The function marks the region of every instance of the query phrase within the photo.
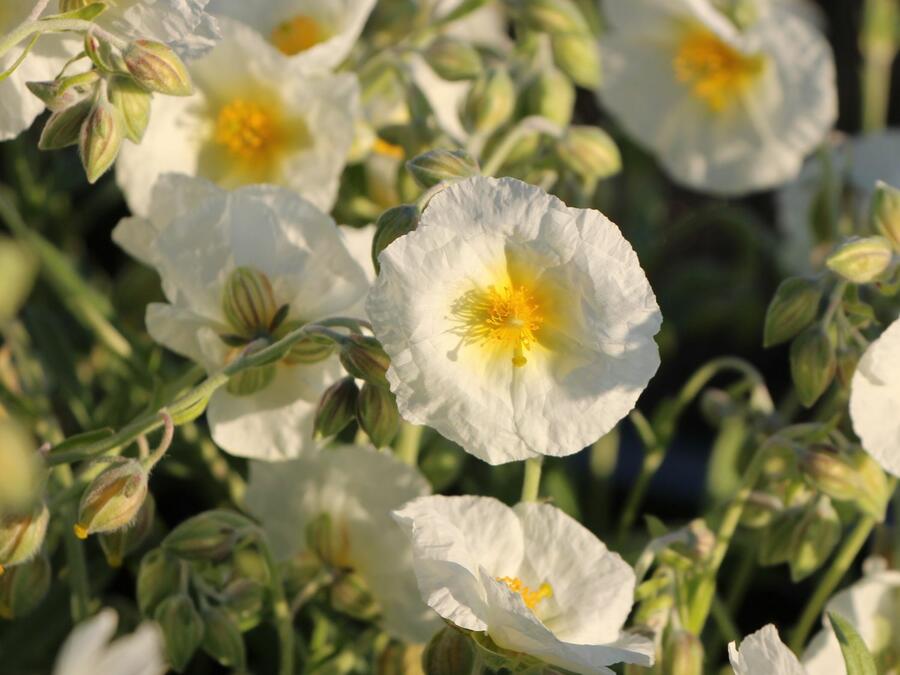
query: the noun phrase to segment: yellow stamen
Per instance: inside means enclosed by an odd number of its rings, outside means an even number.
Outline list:
[[[220,110],[217,120],[214,138],[215,142],[223,146],[233,155],[241,160],[249,162],[257,160],[269,154],[278,142],[280,134],[279,128],[270,111],[258,103],[241,99],[235,99]]]
[[[404,150],[399,146],[388,142],[379,137],[376,137],[372,149],[374,153],[397,159],[402,159],[406,156]]]
[[[285,55],[292,56],[308,49],[325,40],[327,36],[321,25],[312,17],[304,15],[298,15],[279,24],[274,28],[271,34],[271,43]]]
[[[77,538],[82,540],[87,539],[89,532],[87,528],[79,523],[75,525],[73,529],[75,534]]]
[[[1,576],[5,573],[5,569],[3,565],[0,565],[0,576]]]
[[[689,30],[681,42],[673,62],[673,66],[677,80],[690,86],[691,92],[708,106],[713,112],[720,112],[730,105],[745,88],[761,73],[764,61],[760,55],[746,56],[725,42],[715,34],[703,28]]]
[[[517,577],[506,577],[496,577],[496,580],[504,583],[514,592],[520,595],[528,608],[534,610],[538,603],[547,598],[552,597],[553,593],[552,588],[549,583],[544,582],[539,586],[537,590],[532,590],[527,586]]]

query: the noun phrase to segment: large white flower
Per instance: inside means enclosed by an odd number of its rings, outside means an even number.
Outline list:
[[[440,626],[438,618],[423,602],[417,590],[410,545],[403,532],[391,518],[391,512],[410,500],[430,493],[430,486],[417,470],[399,461],[391,454],[356,446],[340,446],[289,462],[278,464],[252,462],[246,499],[249,510],[257,516],[269,535],[277,557],[288,558],[306,549],[306,527],[323,514],[329,516],[335,559],[326,561],[337,567],[353,571],[361,577],[380,606],[385,627],[394,637],[411,642],[426,642]]]
[[[759,19],[741,31],[707,0],[606,0],[604,5],[611,29],[600,41],[604,56],[604,82],[599,96],[629,133],[654,152],[675,181],[706,191],[733,194],[769,188],[789,180],[799,172],[804,156],[819,144],[836,119],[837,107],[834,61],[825,37],[782,2],[772,3]]]
[[[142,215],[148,213],[151,189],[158,175],[172,171],[205,177],[226,188],[257,183],[273,183],[293,189],[321,209],[330,210],[336,197],[339,181],[353,138],[355,120],[358,114],[358,82],[353,74],[304,75],[287,57],[269,48],[253,29],[233,21],[221,19],[223,39],[209,54],[188,64],[197,92],[188,98],[160,97],[154,103],[150,124],[141,145],[125,144],[117,164],[117,179],[133,212]]]
[[[112,237],[130,254],[158,270],[168,303],[152,303],[147,310],[147,327],[153,339],[213,371],[222,367],[237,351],[220,337],[242,332],[224,313],[223,294],[226,282],[238,267],[249,267],[267,276],[276,306],[290,305],[283,328],[296,321],[307,322],[342,313],[358,301],[368,287],[364,272],[352,258],[334,221],[289,190],[272,186],[249,186],[229,193],[204,180],[175,175],[163,176],[154,190],[149,218],[126,218],[116,228]],[[207,415],[215,443],[232,454],[274,460],[294,457],[312,443],[312,425],[316,405],[325,388],[342,373],[334,357],[314,364],[277,364],[273,381],[245,396],[221,388],[211,397]],[[265,334],[269,330],[261,324],[258,331]]]
[[[583,526],[554,506],[525,502],[511,509],[492,497],[421,497],[394,514],[407,531],[413,544],[413,562],[422,596],[441,617],[466,630],[485,632],[497,646],[579,673],[613,673],[607,666],[623,662],[649,666],[653,663],[654,646],[651,640],[621,632],[632,606],[635,581],[633,570]]]
[[[806,671],[797,658],[780,639],[778,632],[774,625],[768,624],[756,632],[745,637],[741,642],[739,649],[734,641],[729,643],[728,647],[730,663],[736,675],[806,675]]]
[[[652,291],[635,254],[616,226],[597,211],[571,208],[536,187],[511,179],[478,178],[458,182],[432,198],[417,230],[396,240],[380,255],[381,271],[367,303],[369,318],[391,361],[387,376],[403,417],[412,423],[429,425],[485,461],[495,464],[546,454],[561,456],[577,452],[607,432],[630,410],[660,363],[654,338],[662,319]]]
[[[896,414],[900,409],[900,319],[893,322],[865,351],[856,369],[851,383],[850,414],[854,429],[861,441],[863,448],[888,472],[900,478],[900,420]]]
[[[864,578],[834,596],[827,604],[826,611],[839,614],[853,625],[878,663],[892,663],[895,668],[900,658],[900,572],[885,569],[885,560],[878,558],[872,558],[866,562]],[[810,675],[846,675],[846,670],[839,643],[828,618],[823,615],[823,629],[811,641],[803,656],[803,662]],[[886,675],[896,675],[896,669],[886,670],[877,670]]]
[[[258,32],[271,47],[290,57],[299,65],[308,70],[332,69],[340,64],[347,56],[356,42],[375,4],[375,0],[280,0],[269,0],[263,3],[248,2],[244,0],[212,0],[210,8],[214,13],[241,21]]]
[[[133,633],[109,643],[115,633],[118,620],[116,610],[104,609],[94,617],[75,627],[60,650],[55,664],[54,675],[162,675],[167,669],[164,654],[164,644],[161,632],[155,623],[144,623]]]

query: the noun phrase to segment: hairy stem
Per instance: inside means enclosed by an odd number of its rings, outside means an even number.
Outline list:
[[[524,502],[536,501],[538,498],[542,467],[542,457],[529,458],[525,461],[524,474],[521,496],[521,501]]]

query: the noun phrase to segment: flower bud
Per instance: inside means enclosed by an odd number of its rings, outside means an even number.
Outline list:
[[[157,608],[154,614],[155,619],[161,628],[165,639],[166,651],[171,668],[179,673],[184,671],[196,651],[200,646],[204,636],[204,624],[203,619],[195,607],[193,602],[188,595],[181,593],[165,599]]]
[[[379,657],[376,671],[377,675],[427,675],[423,670],[422,662],[425,646],[418,644],[407,644],[391,642],[383,651]]]
[[[237,333],[245,337],[255,337],[269,330],[278,310],[270,280],[266,274],[252,267],[244,266],[237,268],[229,275],[224,287],[222,299],[222,308],[227,320]]]
[[[866,284],[874,281],[887,271],[893,259],[893,249],[890,241],[881,235],[861,238],[857,237],[849,240],[844,243],[826,259],[826,266],[847,281],[858,284]]]
[[[655,632],[661,633],[667,625],[674,605],[674,600],[671,594],[664,593],[646,599],[640,603],[635,613],[634,620],[634,624],[638,626],[646,626],[650,628]]]
[[[86,32],[84,36],[84,52],[97,68],[108,73],[125,70],[125,65],[120,54],[115,49],[113,45],[106,39],[98,35],[91,29]]]
[[[581,177],[597,179],[603,179],[618,173],[621,168],[621,156],[618,148],[613,140],[605,131],[593,126],[572,126],[558,142],[556,148],[558,156],[562,164]]]
[[[155,502],[151,494],[148,494],[136,517],[135,521],[131,527],[124,528],[111,532],[100,534],[98,538],[109,566],[115,568],[121,566],[125,556],[138,549],[147,538],[153,525],[155,514]]]
[[[90,534],[115,531],[128,526],[134,521],[148,494],[148,475],[141,462],[129,458],[105,470],[94,479],[83,494],[78,511],[78,521],[74,528],[75,534],[83,540]]]
[[[268,594],[266,587],[256,581],[248,579],[237,579],[226,586],[222,593],[222,606],[237,624],[242,633],[251,630],[260,624],[264,616]]]
[[[229,555],[244,535],[252,533],[256,527],[248,518],[236,512],[224,510],[211,510],[190,518],[179,525],[163,540],[162,546],[165,550],[180,558],[188,560],[221,560]]]
[[[372,621],[380,614],[381,609],[371,593],[365,581],[356,573],[350,572],[340,576],[331,586],[329,590],[329,600],[332,607],[337,611],[360,621]]]
[[[767,348],[789,340],[812,323],[817,316],[822,294],[821,286],[813,279],[797,277],[793,277],[785,280],[780,284],[768,307],[765,320],[763,346]]]
[[[670,675],[703,675],[704,652],[702,644],[698,637],[685,630],[678,630],[671,633],[667,642],[663,660],[666,665],[666,672]]]
[[[195,420],[201,416],[205,411],[210,399],[210,393],[201,391],[192,390],[168,406],[168,411],[174,425],[179,426],[186,424]]]
[[[464,128],[471,133],[485,135],[492,133],[509,120],[514,112],[516,96],[514,84],[507,71],[502,68],[494,68],[487,71],[474,81],[463,103],[460,116]]]
[[[426,50],[423,55],[425,60],[438,76],[445,80],[454,81],[475,79],[482,71],[482,60],[478,50],[468,43],[461,40],[445,37],[438,37]]]
[[[881,522],[884,520],[888,502],[891,497],[892,489],[882,468],[868,453],[862,450],[856,450],[849,455],[850,462],[857,473],[860,489],[853,503],[862,513],[869,515]]]
[[[172,49],[162,43],[149,40],[136,40],[128,45],[123,53],[126,68],[138,83],[150,90],[172,96],[187,96],[193,94],[193,87],[190,76],[181,60]]]
[[[226,385],[226,390],[231,394],[235,396],[250,396],[267,388],[273,381],[277,373],[277,368],[276,364],[268,364],[266,365],[245,369],[231,376]]]
[[[852,501],[857,495],[860,488],[857,473],[846,457],[833,448],[825,445],[818,444],[802,451],[800,455],[799,467],[804,476],[813,487],[820,492],[838,501]]]
[[[386,447],[393,439],[399,430],[400,418],[394,395],[387,389],[379,386],[375,386],[367,382],[363,386],[360,391],[357,404],[357,420],[360,426],[377,448]]]
[[[455,628],[448,626],[435,635],[428,644],[422,658],[423,670],[429,675],[455,675],[472,672],[476,656],[474,646],[468,636]]]
[[[560,34],[551,36],[551,47],[555,63],[576,85],[589,89],[595,90],[600,86],[602,73],[601,68],[600,54],[597,39],[589,34]]]
[[[322,570],[322,562],[316,554],[309,550],[302,550],[281,564],[281,579],[289,595],[295,595],[301,592],[314,580],[319,576]]]
[[[0,517],[0,575],[6,567],[12,567],[28,561],[38,554],[43,544],[49,520],[49,511],[46,504],[42,503],[23,515],[8,515]]]
[[[768,526],[772,521],[775,515],[784,508],[782,501],[773,495],[762,492],[758,492],[754,491],[749,494],[743,510],[741,516],[740,524],[744,527],[752,529],[758,529]]]
[[[152,616],[158,605],[166,598],[176,594],[180,590],[181,572],[181,563],[161,548],[156,548],[145,554],[141,561],[137,575],[136,594],[139,608],[143,616]]]
[[[378,341],[374,337],[352,334],[342,347],[339,358],[346,371],[354,377],[381,387],[388,387],[386,372],[391,361]]]
[[[418,225],[420,214],[418,208],[412,205],[405,204],[393,207],[381,214],[376,222],[376,228],[372,244],[372,258],[376,273],[380,270],[379,255],[385,249],[396,239],[416,229]]]
[[[834,342],[828,333],[817,325],[809,328],[798,336],[791,345],[790,356],[791,375],[801,404],[808,408],[814,404],[830,385],[836,372],[836,352]]]
[[[40,499],[46,475],[46,468],[36,447],[33,439],[25,429],[11,418],[0,419],[0,513],[12,514],[32,511]],[[0,270],[6,260],[0,248]],[[4,293],[9,291],[11,287],[1,286]],[[0,271],[0,280],[4,278]]]
[[[796,583],[807,577],[818,569],[828,558],[840,539],[842,528],[838,514],[827,497],[823,496],[811,503],[793,532],[792,552],[788,560],[791,572],[791,580]]]
[[[325,391],[320,400],[316,411],[314,423],[314,433],[323,437],[328,438],[341,432],[355,418],[359,391],[353,377],[345,377],[332,385]]]
[[[82,161],[89,183],[93,184],[110,168],[118,156],[125,134],[125,127],[120,111],[109,102],[105,96],[100,96],[94,103],[93,107],[81,127],[79,139],[79,148]]]
[[[537,31],[553,34],[579,34],[590,35],[590,29],[582,13],[573,0],[512,0],[513,5],[522,21],[532,28]]]
[[[480,170],[477,161],[464,150],[451,150],[437,149],[419,155],[406,163],[407,168],[417,183],[424,188],[430,188],[442,182],[465,178],[478,175]],[[404,209],[415,208],[402,206],[397,208]],[[417,209],[414,218],[418,217]]]
[[[877,181],[870,209],[872,225],[875,230],[879,232],[891,242],[895,250],[900,252],[900,190],[881,181]]]
[[[36,96],[53,112],[60,112],[69,108],[86,98],[95,91],[99,76],[94,70],[81,74],[51,81],[37,82],[27,82],[25,86]]]
[[[52,576],[51,568],[48,558],[43,554],[27,562],[12,568],[0,578],[0,618],[15,619],[28,615],[41,604],[49,590]]]
[[[229,613],[220,608],[208,608],[203,611],[202,616],[205,628],[202,643],[202,647],[205,652],[223,666],[242,672],[246,671],[246,652],[244,642],[239,627]]]
[[[50,150],[61,149],[78,143],[81,136],[81,130],[91,112],[93,104],[92,100],[82,100],[69,107],[53,113],[48,119],[43,129],[38,144],[40,150]]]
[[[282,362],[287,365],[300,365],[318,363],[326,359],[334,353],[336,346],[332,339],[321,335],[311,335],[301,339],[293,344]],[[275,338],[279,340],[290,333],[302,327],[304,323],[295,319],[283,323],[275,333]]]
[[[126,136],[130,140],[135,143],[140,143],[143,137],[150,119],[150,110],[152,95],[128,77],[116,76],[109,83],[109,95],[110,101],[121,113]]]
[[[789,561],[793,553],[794,547],[794,532],[804,515],[804,509],[800,507],[794,507],[782,511],[775,516],[767,529],[758,549],[758,561],[760,565],[769,566],[780,564]]]
[[[525,106],[527,114],[541,116],[562,127],[568,126],[571,122],[575,100],[575,89],[570,79],[557,69],[551,67],[541,71],[529,84],[524,93]]]
[[[307,523],[305,534],[307,547],[322,561],[336,568],[348,567],[349,543],[346,530],[342,525],[334,523],[329,513],[323,512]]]

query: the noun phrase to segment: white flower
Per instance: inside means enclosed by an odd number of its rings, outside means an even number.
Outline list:
[[[371,224],[360,228],[347,226],[340,227],[347,248],[353,258],[365,273],[367,284],[366,294],[355,304],[345,311],[346,316],[367,319],[365,306],[368,293],[375,281],[375,272],[372,260],[372,245],[375,232],[375,225]]]
[[[788,647],[782,643],[777,630],[774,625],[768,624],[756,632],[745,637],[737,648],[734,640],[728,644],[729,658],[733,669],[736,675],[806,675],[806,671]]]
[[[303,75],[286,57],[267,47],[260,36],[250,28],[233,21],[221,19],[223,39],[209,54],[188,64],[197,92],[191,97],[157,97],[145,137],[140,145],[125,144],[117,164],[117,179],[133,212],[142,216],[149,210],[150,190],[160,174],[173,171],[205,177],[228,189],[252,183],[271,183],[288,187],[327,212],[333,205],[341,175],[352,141],[358,109],[358,85],[354,74]]]
[[[900,419],[897,414],[900,409],[900,318],[891,324],[878,339],[869,345],[862,357],[852,378],[850,400],[850,414],[854,429],[864,449],[888,472],[900,478]]]
[[[332,69],[340,64],[347,56],[356,42],[375,4],[375,0],[271,0],[261,3],[244,0],[212,0],[211,9],[216,14],[238,20],[256,30],[271,47],[290,57],[306,70]]]
[[[804,157],[820,143],[836,119],[837,107],[834,61],[825,37],[782,2],[772,3],[767,13],[741,31],[707,0],[606,0],[604,5],[611,28],[601,41],[604,58],[604,82],[599,96],[629,133],[654,152],[675,181],[714,193],[736,194],[773,187],[796,176]]]
[[[550,504],[522,503],[511,509],[492,497],[421,497],[394,513],[396,520],[406,528],[413,544],[413,562],[422,596],[441,617],[466,630],[485,632],[497,646],[579,673],[613,673],[606,667],[621,662],[652,666],[654,647],[651,640],[621,632],[632,606],[635,581],[633,570],[583,526]]]
[[[175,175],[163,176],[154,190],[149,217],[124,219],[113,232],[114,240],[129,253],[159,271],[167,303],[152,303],[147,310],[147,328],[155,340],[213,372],[222,367],[240,348],[227,345],[220,336],[241,332],[222,309],[225,283],[238,267],[250,267],[268,277],[275,306],[290,305],[284,329],[294,321],[306,322],[340,314],[357,302],[367,288],[366,276],[350,255],[334,221],[291,191],[273,186],[249,186],[229,193],[204,180]],[[312,364],[278,364],[273,381],[259,390],[242,396],[222,388],[213,395],[207,413],[213,440],[231,454],[274,460],[294,457],[311,444],[314,410],[324,389],[340,376],[341,370],[334,357]]]
[[[411,548],[403,532],[391,519],[391,512],[408,501],[430,493],[430,486],[416,469],[400,462],[391,454],[356,446],[339,446],[286,463],[251,462],[247,499],[248,508],[258,518],[269,535],[276,555],[284,560],[306,549],[306,527],[324,513],[330,517],[336,559],[327,562],[351,570],[361,577],[380,606],[385,627],[394,637],[411,642],[427,642],[440,626],[438,618],[423,602],[418,592],[412,566]]]
[[[862,579],[834,596],[826,606],[826,612],[833,612],[848,620],[855,628],[876,660],[896,664],[900,654],[900,572],[886,569],[884,559],[872,558],[866,562]],[[811,675],[846,675],[846,670],[839,644],[827,616],[823,614],[823,629],[812,639],[803,656],[804,666]],[[890,675],[897,670],[886,671],[878,669],[886,675]]]
[[[571,208],[536,187],[511,179],[478,178],[458,182],[433,197],[417,230],[394,241],[380,256],[381,270],[366,306],[376,334],[392,360],[387,376],[405,420],[430,426],[483,460],[495,464],[546,454],[561,456],[577,452],[607,432],[630,410],[660,363],[654,338],[662,319],[652,291],[635,254],[616,226],[597,211]]]
[[[94,617],[75,627],[58,654],[53,675],[161,675],[167,671],[162,634],[155,623],[144,623],[133,633],[109,643],[116,630],[118,618],[115,610],[106,608]]]

